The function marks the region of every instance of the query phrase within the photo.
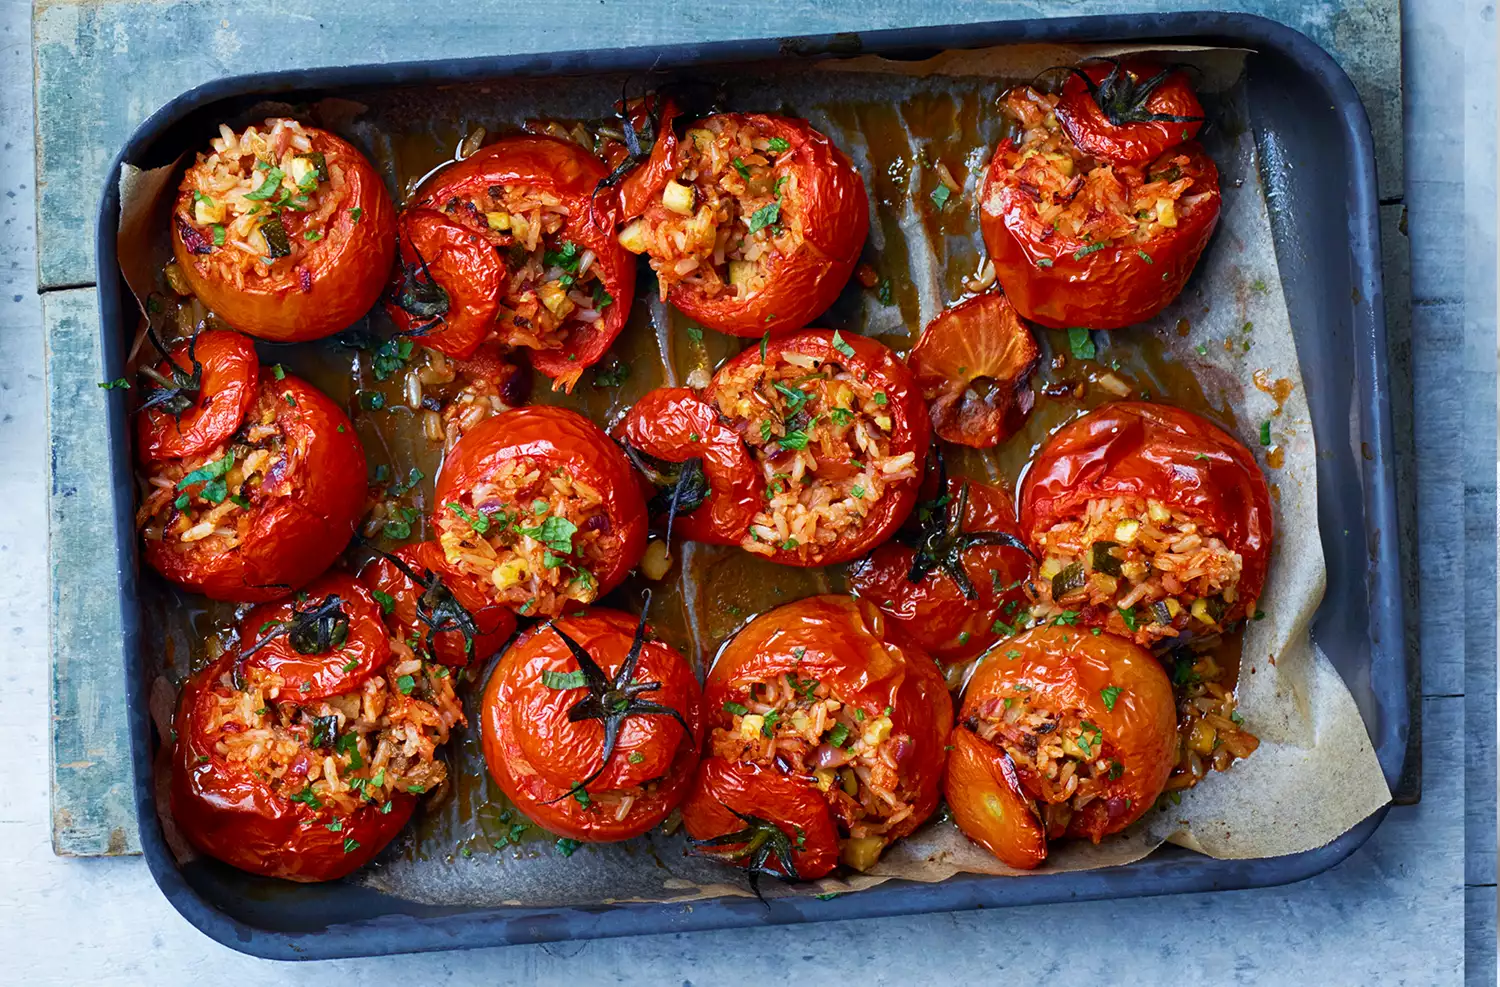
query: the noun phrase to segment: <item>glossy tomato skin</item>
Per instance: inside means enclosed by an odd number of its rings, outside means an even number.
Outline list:
[[[693,840],[708,840],[744,830],[748,824],[734,813],[766,820],[782,830],[792,845],[792,862],[796,879],[811,880],[828,875],[839,863],[839,835],[826,801],[813,785],[754,763],[734,762],[713,755],[700,762],[693,788],[681,807],[684,827]],[[766,861],[784,877],[791,878],[778,856]]]
[[[486,660],[504,646],[514,632],[517,622],[514,614],[506,607],[490,603],[468,583],[452,580],[443,583],[474,620],[478,632],[469,648],[461,631],[447,630],[433,635],[430,655],[439,663],[452,667],[463,667]],[[422,590],[390,560],[378,557],[360,572],[361,581],[371,590],[386,594],[391,600],[389,611],[383,614],[387,627],[404,641],[416,636],[426,641],[430,628],[418,618],[418,600]],[[403,545],[392,554],[419,576],[437,574],[440,580],[443,569],[443,551],[435,541]]]
[[[164,359],[156,369],[165,378],[172,379],[172,366],[191,376],[194,357],[202,368],[202,377],[193,404],[178,417],[157,407],[143,411],[137,418],[137,448],[142,461],[157,462],[203,455],[235,434],[256,400],[260,373],[258,356],[250,339],[235,332],[211,330],[199,333],[190,350],[186,342],[174,348],[169,363]]]
[[[1023,585],[1031,573],[1031,557],[1020,549],[1005,545],[974,545],[961,553],[962,567],[977,595],[970,600],[952,577],[935,567],[916,583],[909,580],[917,550],[894,539],[883,544],[850,571],[850,591],[878,606],[893,624],[940,662],[954,662],[980,655],[1002,637],[995,623],[1014,624],[1021,609],[1029,605]],[[964,532],[1001,532],[1021,539],[1012,500],[1000,487],[955,477],[947,482],[948,505],[957,505],[962,488],[967,487],[967,505],[962,528]]]
[[[734,716],[723,705],[737,696],[740,684],[768,680],[791,674],[820,681],[844,704],[853,704],[873,715],[889,708],[893,735],[906,734],[912,741],[912,750],[901,762],[901,776],[913,793],[913,813],[887,833],[891,842],[910,833],[936,810],[946,755],[944,748],[953,723],[953,706],[943,677],[934,661],[916,645],[902,639],[879,609],[867,600],[824,594],[782,606],[756,617],[724,646],[708,675],[703,700],[709,727],[731,728]],[[816,788],[809,780],[791,779],[816,794]]]
[[[466,200],[477,196],[491,185],[523,184],[553,193],[569,207],[570,217],[562,236],[595,253],[599,276],[613,301],[603,311],[602,318],[591,326],[574,322],[563,348],[530,351],[531,364],[563,390],[570,390],[584,370],[599,360],[623,328],[633,305],[636,273],[635,258],[614,239],[615,207],[607,196],[594,197],[595,188],[609,173],[602,161],[574,142],[545,136],[530,135],[503,139],[444,169],[423,184],[412,207],[439,211],[452,199]],[[460,294],[468,297],[474,287],[467,287]]]
[[[329,226],[302,266],[273,265],[270,277],[252,279],[243,287],[225,279],[210,262],[214,254],[194,254],[183,241],[179,223],[172,228],[175,257],[197,297],[228,324],[250,335],[276,342],[298,342],[322,338],[343,330],[370,310],[380,298],[395,253],[396,211],[375,167],[352,145],[328,131],[306,126],[313,150],[338,159],[344,171],[345,197],[329,221]],[[185,179],[174,211],[188,214],[192,207],[192,186]]]
[[[688,388],[660,388],[647,393],[630,410],[615,430],[616,437],[639,452],[665,462],[680,463],[698,457],[711,490],[708,500],[690,513],[677,516],[673,523],[673,533],[690,540],[715,544],[738,545],[764,501],[764,478],[738,434],[721,422],[714,408]]]
[[[555,629],[560,629],[589,653],[608,677],[615,675],[628,655],[639,619],[607,608],[593,608],[537,626],[523,634],[504,654],[485,686],[480,713],[482,745],[491,775],[506,794],[529,818],[553,833],[587,842],[610,842],[637,837],[662,821],[681,802],[691,783],[702,734],[700,689],[689,663],[674,649],[657,638],[644,645],[633,681],[661,683],[659,689],[645,691],[640,698],[678,710],[691,729],[685,732],[675,718],[660,714],[628,716],[620,727],[617,745],[602,773],[584,786],[591,797],[586,804],[570,795],[574,785],[600,768],[604,744],[604,723],[594,718],[571,723],[567,712],[589,693],[583,688],[552,688],[545,684],[543,672],[570,673],[580,666]],[[600,803],[609,793],[633,789],[655,780],[656,790],[639,794],[622,820]]]
[[[913,452],[917,463],[925,463],[932,437],[929,415],[909,369],[888,347],[865,336],[839,333],[839,343],[853,351],[852,356],[835,349],[833,331],[812,329],[771,340],[765,346],[766,361],[775,363],[789,353],[839,363],[888,396],[885,408],[892,419],[890,456]],[[832,565],[855,560],[894,534],[914,508],[920,492],[920,477],[890,485],[876,507],[868,513],[863,524],[846,532],[844,537],[820,551],[804,555],[778,548],[767,557],[780,564],[808,567]],[[716,405],[716,393],[728,381],[762,364],[760,347],[750,347],[721,366],[702,397],[711,405]]]
[[[1122,765],[1118,777],[1106,780],[1104,793],[1073,815],[1065,835],[1097,841],[1134,823],[1153,806],[1176,762],[1176,714],[1170,682],[1160,664],[1145,649],[1114,635],[1084,633],[1070,627],[1042,626],[1006,641],[1006,656],[993,655],[977,668],[965,691],[953,740],[955,756],[946,785],[946,798],[959,828],[1012,866],[1023,867],[1028,858],[1039,864],[1036,836],[1041,830],[1039,821],[1014,815],[1016,787],[1008,782],[1013,775],[1024,798],[1035,799],[1038,791],[1026,771],[1015,768],[1000,748],[980,740],[969,723],[986,702],[1024,685],[1039,709],[1073,712],[1101,729],[1105,753]],[[1105,702],[1104,690],[1117,688],[1112,705]]]
[[[240,651],[249,655],[241,661],[241,669],[255,668],[282,677],[284,693],[300,702],[311,702],[354,691],[389,662],[390,647],[380,607],[367,588],[345,572],[330,572],[304,587],[305,601],[286,600],[254,607],[239,623]],[[290,622],[298,609],[306,610],[324,602],[329,596],[337,596],[349,622],[345,642],[323,653],[301,654],[286,633],[275,637],[275,626]]]
[[[781,202],[783,222],[800,222],[805,240],[792,254],[778,257],[767,271],[767,286],[748,298],[707,296],[695,285],[679,284],[669,289],[668,300],[679,310],[708,329],[756,339],[768,332],[774,337],[806,326],[832,305],[853,273],[869,229],[869,203],[863,180],[844,153],[802,119],[762,114],[721,114],[741,126],[753,128],[769,138],[785,140],[791,149],[778,155],[773,169],[778,178],[795,175],[796,194],[788,192]],[[622,186],[622,219],[629,220],[654,203],[676,171],[678,141],[669,120],[664,120],[650,160]]]
[[[1172,147],[1195,138],[1203,126],[1204,112],[1185,71],[1173,71],[1148,97],[1145,108],[1148,113],[1197,118],[1184,121],[1147,121],[1117,125],[1111,122],[1078,74],[1069,74],[1055,110],[1059,123],[1075,145],[1089,155],[1119,164],[1141,164],[1160,156]],[[1165,66],[1140,59],[1124,59],[1119,64],[1122,69],[1141,82],[1168,70]],[[1111,73],[1115,64],[1104,60],[1092,60],[1078,67],[1096,86]]]
[[[635,471],[619,447],[593,423],[578,413],[552,406],[529,406],[513,409],[477,424],[450,450],[437,481],[435,503],[442,504],[461,499],[463,494],[510,459],[529,459],[545,469],[561,469],[587,482],[600,492],[611,527],[621,540],[620,550],[607,567],[594,568],[600,598],[620,584],[644,553],[648,529],[647,512]],[[467,582],[471,578],[445,570],[445,580],[451,586]]]
[[[992,291],[980,294],[940,313],[926,328],[906,358],[929,409],[934,432],[944,441],[980,448],[994,447],[1021,429],[1033,406],[1035,397],[1029,382],[1040,356],[1033,336],[1004,294]],[[990,382],[987,394],[982,395],[970,385],[980,377]]]
[[[398,261],[387,296],[386,309],[400,332],[410,334],[425,346],[462,360],[472,356],[489,334],[497,320],[508,271],[501,254],[488,242],[435,209],[415,207],[403,211],[399,219]],[[407,269],[421,270],[425,263],[425,274],[445,289],[450,305],[440,320],[418,318],[393,301],[404,289]]]
[[[1187,197],[1204,196],[1189,209],[1180,209],[1177,227],[1141,243],[1114,242],[1095,250],[1086,241],[1060,234],[1040,218],[1035,205],[1002,159],[1015,145],[1008,139],[992,159],[981,195],[980,226],[1003,291],[1022,317],[1052,328],[1082,327],[1112,330],[1151,319],[1180,294],[1217,225],[1221,204],[1217,167],[1197,143],[1187,142],[1173,152],[1187,157],[1181,173],[1195,181]]]
[[[233,651],[191,677],[184,685],[175,720],[177,739],[171,782],[171,809],[178,828],[199,850],[243,871],[300,882],[334,881],[364,866],[400,832],[413,813],[417,799],[406,793],[394,794],[387,813],[372,805],[343,817],[336,833],[326,826],[336,818],[331,811],[292,801],[215,751],[216,737],[208,731],[210,694],[229,671],[235,657]]]
[[[361,445],[344,411],[310,384],[288,374],[282,381],[262,372],[259,388],[275,397],[277,422],[287,438],[288,464],[278,480],[260,487],[260,500],[252,509],[247,535],[234,550],[212,552],[195,543],[183,550],[167,547],[163,541],[146,541],[145,559],[167,579],[217,600],[252,603],[277,599],[311,582],[339,556],[352,536],[366,499],[366,459]]]
[[[1020,521],[1028,543],[1036,547],[1039,534],[1055,524],[1076,517],[1090,499],[1122,496],[1151,498],[1201,519],[1243,557],[1238,589],[1240,601],[1258,599],[1264,585],[1273,539],[1273,516],[1268,485],[1251,452],[1235,438],[1202,417],[1171,406],[1147,402],[1113,402],[1100,407],[1057,430],[1044,445],[1020,485]]]

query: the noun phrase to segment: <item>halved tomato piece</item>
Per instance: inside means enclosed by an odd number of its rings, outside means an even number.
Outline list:
[[[944,311],[929,324],[907,359],[927,403],[936,435],[946,441],[978,448],[993,447],[1021,429],[1036,399],[1029,382],[1040,355],[1031,333],[1005,295],[989,291]]]

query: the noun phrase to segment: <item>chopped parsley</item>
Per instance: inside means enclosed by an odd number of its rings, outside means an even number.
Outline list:
[[[543,683],[546,687],[557,690],[562,690],[586,687],[587,682],[585,673],[581,669],[568,672],[559,672],[552,670],[543,670],[542,675]]]
[[[855,356],[855,350],[841,336],[839,331],[835,330],[832,337],[831,344],[834,349],[845,357],[851,359]]]
[[[933,191],[930,196],[931,200],[938,210],[943,210],[952,197],[952,191],[946,184],[940,184]]]
[[[556,553],[563,555],[571,554],[573,550],[572,537],[578,530],[576,525],[562,516],[552,515],[547,517],[536,527],[519,529],[520,534],[534,539]]]
[[[1122,690],[1121,687],[1111,685],[1101,691],[1101,697],[1107,710],[1112,711]]]
[[[726,701],[723,705],[723,709],[727,712],[733,715],[740,716],[747,715],[749,711],[747,707],[739,703],[731,701]]]
[[[399,676],[396,683],[399,691],[404,695],[410,695],[415,686],[415,681],[412,675],[408,674]]]
[[[1105,248],[1109,244],[1101,242],[1089,244],[1077,250],[1073,253],[1074,260],[1080,260]]]
[[[1097,349],[1088,328],[1080,327],[1072,327],[1067,330],[1070,350],[1075,359],[1084,360],[1091,360],[1097,358]]]
[[[1260,424],[1259,435],[1260,444],[1264,447],[1268,447],[1272,444],[1271,425],[1270,421],[1266,420]]]

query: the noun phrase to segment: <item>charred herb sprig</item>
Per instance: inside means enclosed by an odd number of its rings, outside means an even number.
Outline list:
[[[416,264],[402,261],[402,278],[392,292],[392,300],[399,307],[416,318],[427,320],[406,331],[403,335],[422,336],[436,326],[446,323],[445,316],[450,308],[451,302],[448,292],[432,276],[425,259],[414,243],[410,247],[417,258]]]
[[[938,495],[930,500],[920,503],[914,513],[917,520],[917,530],[908,542],[916,551],[907,579],[913,584],[920,583],[935,569],[952,579],[968,600],[977,599],[978,593],[964,569],[963,556],[969,549],[981,545],[1001,545],[1017,549],[1031,556],[1031,551],[1025,543],[1011,533],[995,531],[964,531],[963,526],[969,495],[969,482],[964,480],[960,486],[955,510],[954,499],[947,491],[947,473],[943,456],[938,454]]]
[[[196,331],[188,337],[187,355],[191,370],[179,365],[154,328],[148,324],[146,328],[147,338],[167,364],[168,370],[165,375],[144,362],[138,372],[153,382],[153,386],[137,411],[141,412],[155,408],[171,413],[180,427],[181,416],[197,402],[201,390],[204,368],[196,356]]]
[[[1134,79],[1117,58],[1097,57],[1085,60],[1109,63],[1111,69],[1105,78],[1096,83],[1081,69],[1075,66],[1057,66],[1047,71],[1062,70],[1080,78],[1091,96],[1110,123],[1117,126],[1149,122],[1202,122],[1204,117],[1151,112],[1147,107],[1150,98],[1169,77],[1184,67],[1180,64],[1167,65],[1157,74],[1148,78]]]

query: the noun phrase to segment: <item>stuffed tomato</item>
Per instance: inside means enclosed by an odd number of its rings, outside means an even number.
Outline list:
[[[1099,626],[1144,645],[1218,633],[1254,612],[1264,584],[1274,534],[1269,488],[1251,453],[1235,438],[1201,417],[1174,407],[1144,402],[1116,402],[1101,407],[1057,430],[1041,449],[1021,485],[1020,518],[1023,533],[1040,562],[1032,614],[1041,621],[1070,612],[1083,626]]]
[[[366,456],[346,416],[329,398],[298,378],[257,368],[254,386],[244,388],[249,356],[234,345],[233,384],[207,391],[220,383],[205,365],[198,389],[170,375],[146,396],[140,427],[145,492],[137,516],[146,561],[167,579],[221,601],[258,602],[284,596],[320,575],[346,547],[366,503]],[[194,343],[176,349],[170,362],[179,372],[193,364]],[[222,344],[217,334],[204,334],[205,356],[214,357]],[[177,408],[186,424],[180,433],[171,416]],[[183,452],[181,458],[156,458],[170,452]],[[242,413],[247,392],[253,400]]]
[[[183,688],[175,721],[176,744],[171,789],[172,814],[180,831],[197,849],[244,871],[297,881],[332,881],[364,865],[395,837],[411,816],[418,794],[435,790],[446,781],[446,768],[435,752],[464,716],[446,669],[423,662],[398,638],[388,638],[376,601],[362,585],[344,574],[331,574],[309,586],[302,599],[255,608],[241,621],[240,645],[191,677]]]
[[[1054,109],[1059,124],[1079,152],[1118,165],[1140,164],[1159,157],[1173,147],[1195,138],[1204,124],[1204,111],[1184,70],[1139,59],[1092,58],[1070,68]]]
[[[952,738],[944,794],[959,828],[1009,866],[1031,870],[1047,858],[1047,841],[1068,836],[1098,841],[1140,819],[1163,790],[1177,757],[1176,719],[1171,684],[1152,654],[1124,639],[1061,627],[1038,627],[1004,643],[979,666],[967,687]]]
[[[679,652],[650,633],[644,618],[596,607],[556,619],[526,632],[507,650],[486,684],[481,703],[482,744],[489,771],[509,799],[537,824],[561,836],[588,842],[611,842],[638,836],[664,820],[679,804],[691,783],[701,737],[700,690],[690,665]]]
[[[613,239],[613,210],[593,194],[608,172],[602,161],[576,143],[552,137],[524,136],[501,140],[444,169],[426,182],[401,217],[400,261],[387,305],[399,328],[449,356],[468,357],[488,338],[529,352],[533,367],[552,378],[557,388],[570,391],[584,369],[597,362],[623,328],[634,297],[635,259]]]
[[[1018,135],[1005,139],[994,152],[981,194],[980,226],[1001,287],[1022,317],[1049,327],[1113,329],[1144,321],[1157,314],[1180,293],[1217,225],[1221,202],[1217,168],[1198,143],[1182,139],[1148,160],[1128,164],[1094,156],[1075,144],[1061,121],[1059,97],[1023,86],[1006,93],[1001,110],[1015,121]]]
[[[460,439],[450,451],[437,482],[433,521],[446,580],[483,600],[508,607],[522,616],[556,617],[569,607],[592,602],[618,585],[643,554],[647,538],[647,514],[638,479],[624,453],[604,432],[577,413],[554,407],[536,406],[515,409],[482,421]]]
[[[378,301],[394,256],[396,219],[393,204],[376,170],[352,145],[331,133],[287,118],[275,118],[237,133],[222,125],[207,154],[200,153],[182,179],[171,222],[175,258],[194,294],[229,325],[252,335],[280,343],[317,339],[341,331],[361,317]]]
[[[888,844],[913,831],[935,811],[953,713],[945,682],[931,658],[918,648],[889,639],[886,618],[869,602],[841,596],[817,596],[782,606],[753,620],[725,645],[710,672],[703,698],[709,733],[696,787],[683,808],[683,822],[697,847],[759,872],[798,880],[822,877],[840,861],[862,871],[873,866]]]
[[[665,300],[705,327],[739,336],[777,335],[805,327],[833,303],[853,272],[869,229],[869,205],[863,181],[846,156],[804,120],[761,114],[714,114],[681,128],[670,103],[663,115],[649,160],[624,180],[621,189],[623,227],[618,240],[632,253],[648,255]]]
[[[435,541],[408,545],[375,558],[359,575],[379,604],[390,632],[405,641],[432,660],[447,666],[462,667],[485,660],[505,645],[518,624],[512,610],[486,600],[469,582],[443,580],[443,551]]]
[[[908,368],[886,347],[865,337],[817,329],[769,340],[738,355],[718,369],[703,397],[746,445],[764,484],[765,497],[740,542],[742,548],[788,566],[823,566],[854,560],[892,535],[914,507],[930,442],[929,418]]]

